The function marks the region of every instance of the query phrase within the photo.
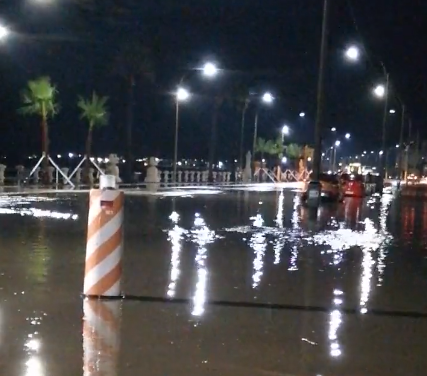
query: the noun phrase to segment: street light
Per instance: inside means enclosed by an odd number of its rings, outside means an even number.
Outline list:
[[[373,91],[376,97],[382,98],[384,97],[386,93],[386,89],[385,89],[384,85],[379,85],[375,87]]]
[[[305,113],[304,112],[300,112],[299,117],[303,118],[304,116],[305,118]]]
[[[284,125],[282,129],[282,136],[284,136],[289,135],[290,131],[290,130],[289,126],[285,125]]]
[[[264,93],[262,97],[262,101],[266,103],[272,103],[274,100],[274,98],[271,93],[267,92],[265,93]]]
[[[351,136],[350,133],[346,133],[345,136],[346,139],[350,139]]]
[[[189,99],[190,95],[189,91],[184,88],[181,87],[177,89],[176,96],[177,101],[187,101],[185,100]]]
[[[252,150],[252,163],[253,165],[255,155],[258,126],[259,108],[257,108],[255,116],[254,127],[254,132]],[[265,92],[261,97],[261,101],[262,103],[271,104],[274,100],[274,98],[272,94],[268,92]]]
[[[334,127],[332,128],[331,129],[332,132],[336,132],[337,129]]]
[[[9,29],[4,26],[0,25],[0,40],[5,40],[3,39],[7,38],[10,33]]]
[[[336,161],[337,147],[339,147],[342,141],[336,140],[333,147],[331,148],[333,149],[332,152],[333,153],[332,158],[332,170],[335,171],[336,167]]]
[[[174,147],[173,175],[173,179],[172,180],[174,184],[176,182],[177,174],[177,170],[178,148],[178,143],[179,121],[179,103],[187,101],[190,97],[190,95],[189,91],[184,88],[181,87],[180,86],[175,94],[176,104],[175,134]]]
[[[214,77],[218,74],[218,70],[217,66],[213,63],[210,62],[206,62],[202,69],[203,73],[204,76],[209,77]]]
[[[345,54],[346,58],[351,61],[357,61],[359,58],[360,52],[359,54],[359,49],[355,46],[351,46],[346,50]]]
[[[396,110],[394,109],[390,109],[389,113],[391,114],[395,114],[396,112]]]

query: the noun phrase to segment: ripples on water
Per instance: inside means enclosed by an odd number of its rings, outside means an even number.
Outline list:
[[[205,220],[199,213],[195,213],[193,226],[187,230],[179,226],[180,214],[174,211],[170,216],[171,227],[168,233],[168,238],[172,246],[171,253],[169,287],[166,294],[173,298],[181,274],[180,267],[180,256],[185,243],[196,244],[197,250],[194,261],[197,269],[192,314],[200,317],[204,312],[204,307],[209,281],[209,254],[215,242],[222,238],[228,238],[232,233],[240,235],[240,240],[252,253],[252,289],[257,290],[262,284],[266,266],[267,256],[271,249],[274,255],[272,261],[274,265],[286,264],[288,272],[293,273],[298,271],[302,262],[300,252],[309,249],[313,256],[320,256],[323,260],[322,264],[339,271],[348,251],[361,252],[361,270],[359,284],[359,309],[362,314],[367,313],[371,293],[374,286],[382,284],[388,252],[387,248],[394,238],[387,229],[387,222],[392,196],[385,196],[381,199],[371,199],[365,208],[361,200],[349,200],[344,207],[320,209],[318,220],[311,223],[306,209],[301,206],[298,197],[294,197],[292,213],[287,222],[285,216],[285,196],[283,192],[277,197],[276,214],[273,219],[264,217],[263,202],[259,201],[257,212],[245,220],[249,224],[212,230],[207,224]],[[340,332],[343,321],[343,314],[340,310],[345,304],[345,293],[337,281],[333,286],[328,336],[331,357],[340,357],[343,351],[340,342]],[[371,210],[378,208],[378,220],[371,216]],[[316,343],[304,338],[308,343]],[[266,225],[273,222],[273,226]]]

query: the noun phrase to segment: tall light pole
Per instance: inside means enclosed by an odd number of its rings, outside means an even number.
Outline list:
[[[320,57],[317,90],[317,106],[315,128],[315,140],[313,158],[313,167],[312,180],[309,184],[308,189],[308,204],[313,207],[318,207],[320,203],[320,184],[319,180],[321,167],[322,132],[324,127],[324,79],[326,67],[328,32],[329,0],[324,0],[323,5],[323,13]]]
[[[333,165],[333,170],[335,173],[336,167],[336,159],[337,149],[340,145],[342,143],[338,140],[334,143],[333,150],[333,162],[332,167]]]
[[[255,116],[254,127],[253,145],[252,148],[252,165],[254,164],[255,158],[256,145],[258,129],[259,108],[257,107]],[[273,95],[271,93],[267,92],[266,91],[261,98],[261,102],[268,104],[269,104],[273,103],[274,99]]]
[[[242,110],[241,127],[240,138],[239,159],[239,166],[241,171],[243,171],[243,158],[244,150],[243,152],[244,144],[244,132],[246,116],[247,109],[249,108],[250,101],[249,97],[245,99],[244,106]]]
[[[282,144],[284,141],[286,135],[287,137],[290,133],[290,127],[288,125],[284,125],[282,128],[281,132],[282,136]]]
[[[177,175],[178,152],[178,145],[179,123],[179,103],[188,100],[190,96],[190,93],[185,89],[181,87],[179,87],[175,95],[176,107],[175,129],[174,150],[173,173],[173,180],[172,178],[173,183],[176,183]]]
[[[399,140],[399,164],[398,162],[399,170],[399,179],[400,181],[403,177],[403,151],[404,153],[403,142],[405,124],[405,115],[406,108],[404,104],[402,102],[401,124]]]
[[[217,65],[212,62],[207,62],[200,68],[196,68],[191,72],[197,71],[201,71],[202,75],[208,79],[212,79],[218,75],[220,70],[218,69]],[[216,125],[213,124],[211,128],[211,140],[209,148],[209,175],[212,176],[212,166],[213,161],[212,161],[214,154],[214,138],[216,130]],[[176,110],[176,120],[179,116],[179,101],[186,100],[189,96],[188,92],[187,98],[183,99],[178,99],[179,93],[179,88],[176,96],[177,101],[176,104],[177,105]],[[188,78],[189,74],[184,74],[181,78],[179,84],[180,88],[186,78]],[[176,180],[176,161],[175,159],[174,168],[174,175]],[[181,90],[181,98],[185,97],[184,91]],[[177,142],[178,137],[176,133],[175,142]],[[176,131],[177,133],[178,126],[176,126]],[[179,123],[177,120],[177,124]]]
[[[375,95],[380,98],[384,98],[384,106],[382,124],[382,151],[386,150],[386,129],[388,112],[389,82],[389,75],[384,66],[382,65],[384,72],[386,80],[386,85],[378,85],[374,90]],[[380,161],[380,175],[382,183],[379,187],[379,191],[382,192],[383,185],[383,181],[385,177],[385,161],[383,156],[381,156]]]

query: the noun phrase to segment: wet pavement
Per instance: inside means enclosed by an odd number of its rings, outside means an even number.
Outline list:
[[[87,193],[67,193],[50,195],[0,196],[0,375],[62,376],[207,375],[367,376],[426,375],[425,339],[427,334],[427,202],[401,199],[386,195],[381,199],[347,199],[343,205],[323,205],[316,220],[312,220],[307,210],[300,205],[295,193],[290,191],[230,190],[188,191],[185,196],[127,196],[125,211],[125,246],[123,292],[149,301],[93,302],[81,300],[84,267],[88,202]],[[157,298],[177,299],[175,304]]]

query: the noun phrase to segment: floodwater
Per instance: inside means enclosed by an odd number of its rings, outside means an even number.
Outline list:
[[[343,205],[323,205],[314,221],[291,191],[229,191],[194,192],[184,197],[126,195],[123,292],[142,299],[107,302],[83,301],[82,296],[88,204],[87,194],[65,194],[38,196],[0,196],[0,375],[45,376],[127,376],[146,375],[203,376],[208,375],[241,376],[366,376],[425,375],[427,367],[426,347],[427,329],[427,202],[405,201],[389,196],[369,200],[347,199]]]

